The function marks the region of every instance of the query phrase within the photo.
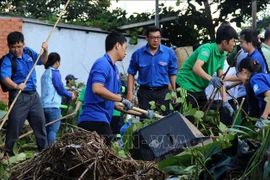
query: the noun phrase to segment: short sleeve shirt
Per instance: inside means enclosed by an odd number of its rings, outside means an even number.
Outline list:
[[[138,77],[138,81],[137,79],[138,84],[150,87],[159,87],[170,84],[170,76],[172,75],[176,75],[177,73],[177,66],[178,68],[177,59],[175,53],[172,49],[167,47],[161,44],[157,52],[153,55],[150,52],[147,45],[140,48],[133,53],[131,59],[130,64],[128,69],[128,73],[134,76],[135,76],[138,71]]]
[[[103,84],[106,89],[115,94],[120,94],[120,78],[118,70],[116,66],[112,61],[109,55],[105,54],[104,56],[95,61],[90,72],[87,82],[84,101],[83,110],[78,120],[78,123],[86,121],[104,122],[110,124],[113,114],[114,106],[114,102],[103,98],[93,93],[92,88],[93,83],[99,83]]]
[[[267,73],[267,70],[265,62],[262,55],[261,54],[258,50],[259,49],[255,49],[252,53],[247,55],[247,57],[251,58],[260,63],[261,67],[262,67],[262,71],[263,73]]]
[[[202,68],[205,72],[211,76],[219,70],[223,70],[225,57],[226,57],[226,53],[225,52],[221,53],[218,48],[218,45],[215,43],[208,43],[203,45],[202,45],[192,53],[184,63],[179,71],[177,76],[176,79],[176,83],[181,87],[189,91],[194,92],[203,92],[208,85],[209,85],[209,81],[206,80],[197,75],[193,72],[193,68],[196,61],[200,60],[204,61],[204,66],[203,64]]]
[[[250,80],[250,84],[253,89],[254,92],[259,102],[259,105],[260,109],[264,109],[266,102],[264,100],[264,94],[265,92],[270,90],[270,76],[269,74],[261,73],[255,73]]]
[[[263,53],[267,63],[268,69],[270,69],[270,46],[266,45],[268,44],[262,43],[262,48],[261,49]]]
[[[24,47],[23,51],[22,58],[16,58],[16,71],[14,75],[12,80],[17,84],[23,83],[25,80],[30,71],[34,65],[35,61],[37,60],[38,54],[34,51],[28,47]],[[7,56],[4,59],[1,66],[1,80],[2,80],[7,77],[11,79],[12,73],[12,69],[11,60],[14,56],[10,51]],[[26,87],[23,91],[30,91],[35,90],[37,86],[36,83],[37,82],[36,77],[36,73],[35,69],[34,69],[26,83]],[[32,58],[27,52],[27,51],[31,51],[32,55]],[[40,60],[39,60],[37,64],[40,65],[42,64]]]

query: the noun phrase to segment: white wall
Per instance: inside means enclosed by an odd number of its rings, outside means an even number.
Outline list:
[[[62,76],[63,83],[65,84],[65,76],[68,74],[72,74],[77,77],[79,82],[83,82],[86,83],[88,76],[88,74],[95,60],[100,57],[104,55],[105,51],[105,40],[107,33],[94,32],[88,31],[88,32],[81,30],[76,30],[68,28],[56,28],[48,42],[49,48],[49,52],[56,52],[60,54],[61,58],[61,64],[59,69]],[[25,37],[26,46],[28,46],[37,52],[40,52],[42,42],[46,40],[49,34],[53,27],[45,24],[40,24],[24,21],[22,30]],[[126,57],[122,62],[124,69],[123,71],[122,65],[118,63],[119,71],[122,72],[127,70],[132,53],[138,48],[146,44],[145,39],[138,39],[138,45],[132,45],[128,44],[127,53]],[[36,66],[37,76],[37,82],[38,90],[40,93],[40,78],[44,70],[44,66]]]

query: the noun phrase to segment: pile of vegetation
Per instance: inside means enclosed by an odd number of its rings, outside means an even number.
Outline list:
[[[79,179],[96,179],[100,180],[117,179],[150,179],[161,180],[165,179],[165,174],[156,168],[156,164],[152,162],[136,161],[130,158],[125,159],[118,156],[114,150],[113,150],[104,143],[104,139],[99,136],[96,132],[76,131],[77,132],[67,134],[62,137],[55,143],[34,158],[24,163],[24,165],[12,173],[10,179]]]

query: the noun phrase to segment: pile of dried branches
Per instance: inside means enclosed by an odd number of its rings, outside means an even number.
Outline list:
[[[156,164],[150,162],[136,161],[130,158],[128,159],[119,158],[114,151],[105,144],[103,139],[98,134],[82,131],[76,131],[76,132],[65,135],[52,145],[36,157],[23,164],[24,165],[12,173],[10,179],[64,179],[66,180],[71,179],[85,179],[108,180],[112,179],[123,180],[131,180],[135,179],[146,180],[152,179],[159,180],[165,179],[165,175],[156,168]]]

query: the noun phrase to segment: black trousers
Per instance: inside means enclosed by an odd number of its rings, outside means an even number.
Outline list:
[[[155,103],[158,109],[163,105],[166,107],[166,111],[162,111],[160,112],[164,115],[168,115],[170,112],[169,105],[170,101],[165,99],[166,94],[169,92],[167,85],[163,87],[154,89],[152,89],[145,87],[140,87],[137,93],[139,107],[146,110],[150,109],[150,105],[149,102],[151,101],[155,101]]]
[[[122,115],[120,116],[113,116],[110,124],[112,131],[113,134],[115,135],[120,134],[120,130],[121,128],[124,124],[123,120],[122,119]]]
[[[80,123],[79,122],[78,127],[79,127],[92,132],[96,131],[99,135],[104,137],[107,145],[111,145],[109,144],[115,139],[115,135],[113,133],[111,128],[109,124],[105,122],[88,121],[85,121]]]
[[[14,155],[13,151],[13,147],[16,141],[21,134],[26,118],[34,132],[38,149],[38,151],[41,151],[48,146],[47,137],[45,126],[45,119],[43,109],[39,95],[37,92],[27,94],[22,92],[19,96],[10,113],[8,118],[7,125],[6,137],[5,148],[6,152],[11,156]],[[17,91],[9,91],[9,107],[17,94]]]

